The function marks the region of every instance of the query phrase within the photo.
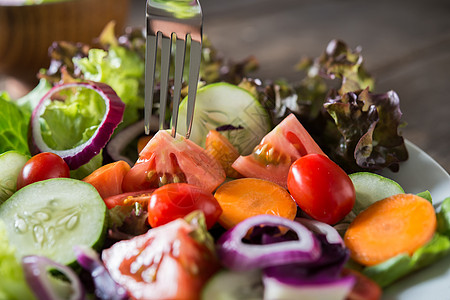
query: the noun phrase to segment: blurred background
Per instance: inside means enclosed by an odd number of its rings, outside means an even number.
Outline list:
[[[387,0],[368,1],[348,0],[201,0],[204,16],[204,32],[225,57],[238,61],[253,54],[258,60],[261,68],[253,75],[264,79],[274,79],[283,78],[291,82],[302,79],[304,75],[295,71],[295,66],[303,56],[318,57],[331,39],[341,39],[353,48],[361,46],[366,68],[376,79],[375,93],[383,93],[393,89],[400,97],[403,119],[408,125],[402,129],[403,136],[415,143],[441,164],[446,170],[450,170],[450,11],[450,0],[399,0],[395,1]],[[145,0],[131,0],[129,9],[124,6],[123,10],[127,13],[126,26],[143,27],[145,23]],[[5,88],[5,76],[0,74],[0,89]]]
[[[204,17],[204,32],[225,57],[238,60],[254,54],[261,66],[254,76],[266,79],[283,78],[291,82],[302,79],[304,75],[295,71],[295,66],[303,56],[316,57],[322,53],[330,40],[341,39],[353,48],[361,46],[366,68],[376,79],[375,92],[382,93],[392,90],[396,91],[400,97],[403,120],[408,124],[402,131],[404,136],[423,149],[436,160],[449,172],[450,168],[450,1],[446,0],[385,0],[369,1],[347,0],[201,0]],[[128,24],[135,26],[144,26],[145,0],[132,0]]]

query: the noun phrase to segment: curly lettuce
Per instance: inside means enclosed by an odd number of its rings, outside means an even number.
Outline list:
[[[274,124],[278,123],[288,115],[294,113],[325,153],[329,156],[348,172],[365,171],[375,171],[388,167],[394,170],[398,169],[398,163],[407,159],[408,155],[403,138],[398,134],[398,129],[402,124],[400,120],[401,114],[397,95],[392,91],[382,94],[371,94],[374,87],[374,80],[363,66],[363,59],[360,48],[353,50],[340,40],[332,40],[328,45],[324,53],[315,59],[304,58],[298,67],[306,72],[306,76],[295,84],[290,84],[284,81],[264,82],[257,80],[244,80],[240,85],[253,93],[270,113]]]
[[[369,170],[373,171],[388,167],[394,171],[398,170],[399,166],[398,163],[407,159],[408,155],[403,137],[399,135],[398,128],[401,123],[401,113],[399,105],[399,99],[396,93],[392,91],[382,94],[372,94],[366,89],[360,92],[350,92],[327,101],[324,106],[327,111],[332,117],[341,136],[332,153],[332,158],[339,162],[348,170]]]
[[[105,83],[112,87],[117,94],[126,105],[124,116],[124,126],[136,122],[140,117],[138,110],[144,108],[143,78],[144,80],[144,63],[142,59],[138,54],[123,47],[117,46],[113,46],[108,51],[100,49],[90,49],[88,53],[88,57],[80,58],[74,58],[74,65],[83,72],[84,79]]]

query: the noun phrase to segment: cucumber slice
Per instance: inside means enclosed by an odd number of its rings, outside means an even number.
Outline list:
[[[14,194],[0,206],[0,218],[5,223],[9,241],[17,250],[16,255],[19,259],[26,255],[43,255],[59,263],[67,265],[75,262],[76,258],[72,246],[79,245],[94,247],[100,245],[106,232],[106,220],[107,208],[99,194],[92,185],[78,180],[66,178],[58,178],[38,182],[25,186]]]
[[[17,178],[21,170],[30,157],[16,151],[12,150],[13,151],[8,151],[0,155],[0,204],[9,198],[16,190]]]
[[[403,188],[399,184],[392,180],[377,174],[372,173],[368,172],[359,172],[348,175],[352,181],[355,188],[356,196],[355,204],[352,211],[357,215],[358,214],[372,204],[378,201],[393,195],[404,193]]]
[[[202,291],[201,300],[207,300],[211,299],[220,300],[250,300],[263,299],[263,295],[264,289],[262,281],[262,275],[260,270],[256,270],[244,272],[237,272],[226,270],[222,270],[215,274],[206,284]]]
[[[251,153],[253,149],[270,130],[271,126],[270,118],[267,112],[256,98],[247,91],[237,86],[230,84],[221,82],[205,86],[198,90],[195,104],[193,124],[190,139],[197,144],[204,147],[207,133],[212,129],[216,129],[221,126],[228,125],[232,125],[237,128],[240,126],[244,129],[231,130],[222,132],[237,149],[241,155],[247,155]],[[178,132],[183,135],[186,134],[186,123],[187,97],[180,104],[178,120]]]

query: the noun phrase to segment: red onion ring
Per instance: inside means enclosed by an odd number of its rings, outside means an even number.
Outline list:
[[[341,236],[339,234],[335,228],[325,223],[316,220],[304,218],[296,218],[295,221],[300,223],[306,227],[313,232],[325,235],[325,236],[327,240],[330,244],[341,244],[344,248],[345,246]]]
[[[234,271],[249,270],[257,268],[262,268],[271,266],[299,262],[311,262],[317,259],[321,253],[320,245],[313,233],[300,223],[281,217],[270,215],[259,215],[246,219],[222,235],[217,244],[217,252],[224,266]],[[259,225],[264,225],[281,226],[286,227],[295,232],[299,239],[297,240],[261,245],[244,244],[242,240],[251,228]]]
[[[25,278],[29,286],[39,300],[59,300],[60,296],[57,294],[49,280],[49,270],[55,269],[65,275],[70,282],[73,292],[69,299],[72,300],[81,300],[85,299],[85,291],[78,277],[73,270],[66,266],[60,264],[46,257],[33,255],[31,256],[26,256],[22,258],[22,264],[24,271]]]
[[[122,120],[125,105],[110,86],[103,83],[93,82],[77,82],[73,83],[68,83],[55,86],[49,91],[44,96],[34,110],[30,120],[31,132],[31,142],[30,149],[33,155],[40,152],[52,152],[58,155],[64,159],[71,169],[76,169],[88,162],[96,155],[100,153],[101,150],[109,140],[114,130]],[[52,102],[51,96],[64,89],[72,88],[74,87],[80,87],[93,90],[99,94],[105,102],[106,112],[97,129],[89,140],[82,144],[74,148],[65,150],[58,150],[50,148],[44,141],[42,137],[39,119],[44,112],[47,105]]]

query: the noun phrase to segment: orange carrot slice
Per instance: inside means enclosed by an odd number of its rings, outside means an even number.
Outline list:
[[[234,178],[240,178],[243,176],[230,166],[233,164],[233,163],[240,155],[238,151],[231,143],[227,138],[215,130],[210,130],[206,137],[205,146],[206,151],[220,163],[226,173],[227,177]]]
[[[236,225],[240,222],[248,218],[256,215],[267,214],[279,216],[293,220],[296,216],[297,206],[295,202],[291,197],[287,190],[276,184],[266,180],[251,178],[243,178],[227,182],[218,188],[214,195],[223,210],[222,214],[219,218],[219,222],[224,228],[228,229]]]
[[[349,249],[352,257],[356,262],[368,266],[375,265],[395,256],[402,253],[412,254],[431,239],[436,229],[436,215],[433,207],[430,202],[418,196],[410,194],[398,194],[384,199],[374,203],[356,217],[347,230],[344,237],[344,242]]]
[[[112,163],[105,165],[99,168],[89,175],[83,179],[83,181],[92,184],[97,190],[102,198],[105,199],[105,198],[123,193],[122,186],[122,182],[125,175],[130,169],[130,167],[128,163],[124,161],[117,161]]]

